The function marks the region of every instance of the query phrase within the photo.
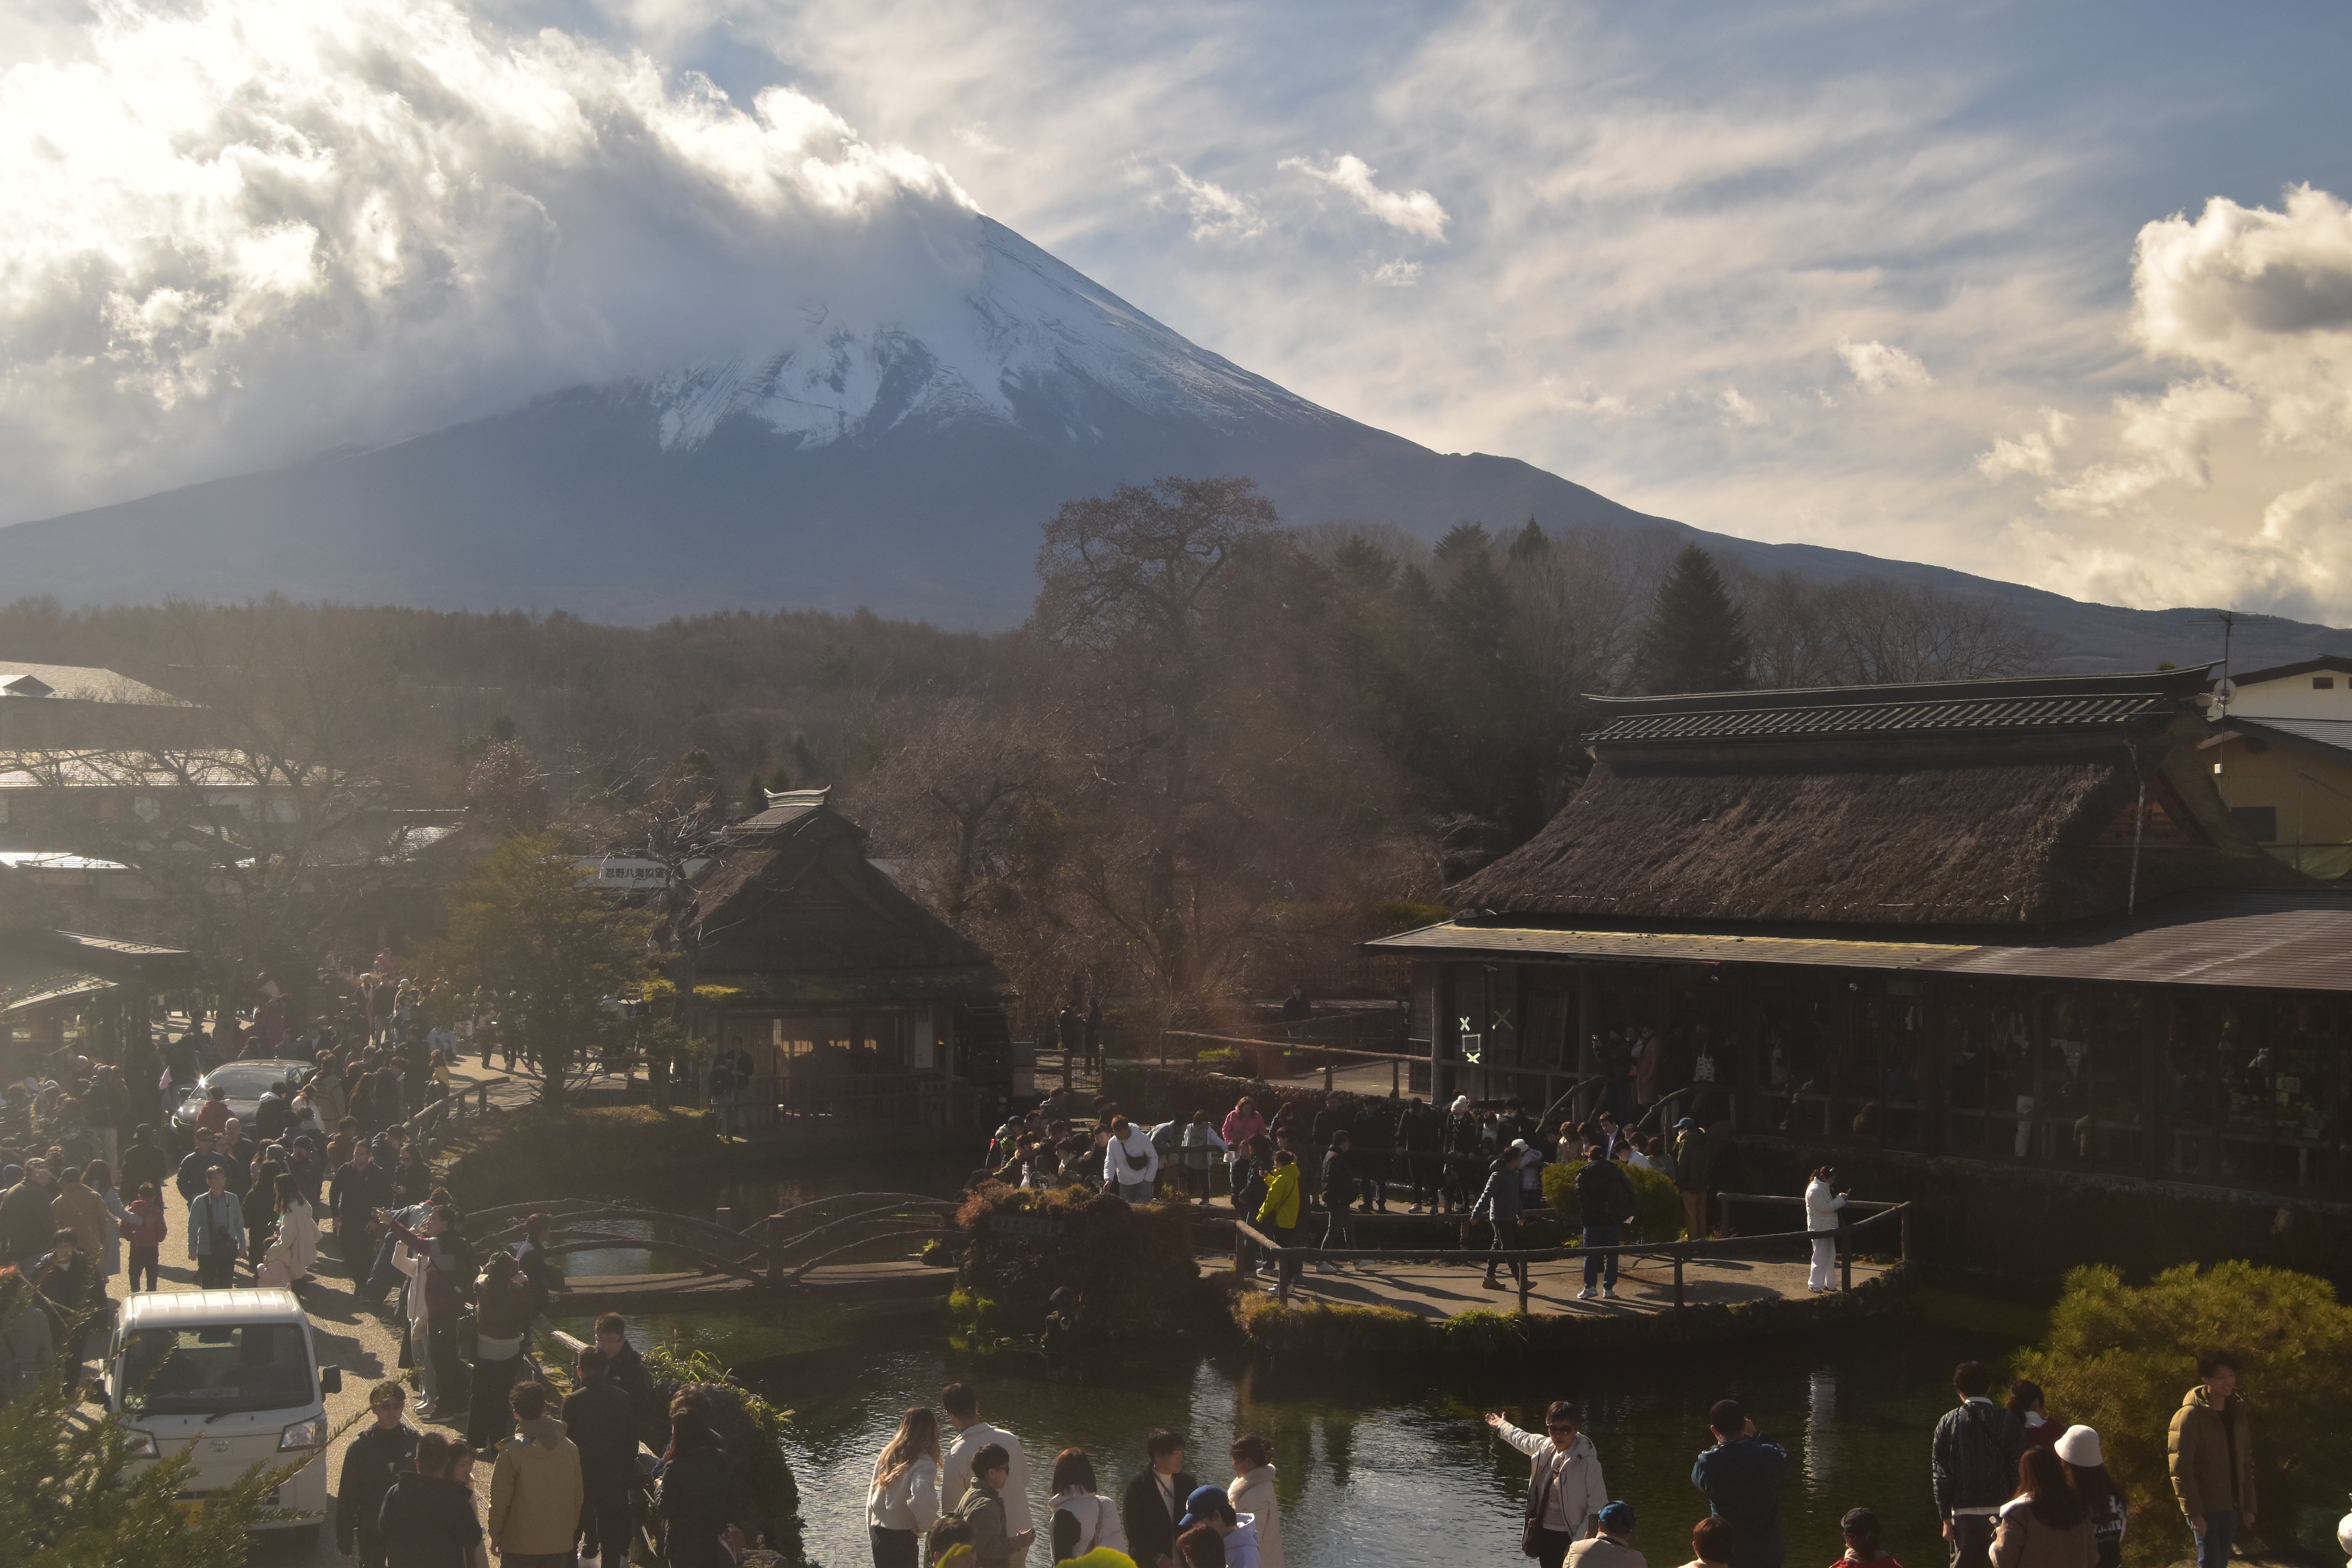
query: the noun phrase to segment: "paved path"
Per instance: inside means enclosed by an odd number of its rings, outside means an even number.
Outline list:
[[[320,1363],[342,1367],[342,1390],[326,1400],[329,1416],[337,1433],[325,1458],[331,1488],[340,1476],[343,1452],[366,1415],[366,1393],[376,1383],[397,1375],[400,1342],[390,1318],[355,1304],[329,1240],[320,1259],[319,1288],[310,1292],[309,1314]],[[257,1541],[251,1561],[275,1568],[316,1564],[318,1568],[343,1568],[347,1562],[336,1552],[331,1522],[312,1553],[299,1552],[290,1532],[274,1532]],[[171,1233],[163,1248],[160,1288],[167,1292],[197,1289],[193,1264],[185,1257],[185,1205],[178,1205],[171,1209]],[[529,1086],[518,1083],[492,1087],[492,1104],[522,1104],[530,1097]],[[456,1423],[415,1418],[415,1393],[411,1391],[411,1424],[453,1435],[462,1430],[463,1411]],[[127,1273],[119,1273],[108,1281],[109,1292],[118,1304],[126,1297]],[[488,1467],[477,1465],[476,1486],[486,1507]],[[477,1072],[452,1074],[460,1086],[499,1076]],[[89,1352],[93,1359],[105,1352],[100,1336],[93,1335]],[[248,1274],[240,1267],[239,1282],[250,1284]]]
[[[1433,1318],[1449,1318],[1475,1310],[1516,1310],[1517,1289],[1485,1290],[1481,1267],[1376,1263],[1350,1266],[1339,1274],[1302,1273],[1293,1300],[1398,1308]],[[1652,1263],[1621,1272],[1616,1300],[1575,1299],[1583,1283],[1581,1259],[1536,1265],[1528,1311],[1572,1316],[1643,1314],[1674,1310],[1672,1267]],[[1806,1293],[1807,1266],[1801,1262],[1759,1259],[1695,1260],[1685,1265],[1685,1300],[1690,1304],[1724,1304],[1777,1298],[1802,1298]],[[1883,1271],[1880,1266],[1855,1262],[1853,1272],[1857,1286]],[[1230,1268],[1230,1258],[1203,1259],[1204,1271]]]

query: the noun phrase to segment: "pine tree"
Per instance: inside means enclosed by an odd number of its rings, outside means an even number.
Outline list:
[[[1643,691],[1657,694],[1728,690],[1743,687],[1748,679],[1750,647],[1741,616],[1709,554],[1694,543],[1679,553],[1660,586],[1650,618],[1643,629],[1636,652],[1635,679]]]

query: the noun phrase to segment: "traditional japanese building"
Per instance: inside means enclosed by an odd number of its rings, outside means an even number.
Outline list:
[[[795,1114],[936,1123],[998,1114],[1013,1082],[1006,1004],[1015,991],[988,952],[929,913],[866,856],[866,832],[828,804],[828,790],[769,794],[770,808],[728,829],[723,846],[691,877],[689,902],[669,923],[667,937],[694,986],[694,1025],[723,1052],[748,1054],[753,1065],[749,1098],[754,1126]]]
[[[1781,1149],[1790,1169],[1838,1151],[1924,1193],[1963,1166],[2067,1173],[2141,1190],[2202,1191],[2341,1205],[2352,1193],[2352,902],[2272,854],[2216,789],[2201,669],[2155,673],[1604,700],[1589,780],[1538,837],[1451,889],[1455,919],[1370,944],[1413,961],[1415,1020],[1437,1092],[1551,1102],[1569,1088],[1650,1106],[1654,1131],[1686,1114],[1733,1131],[1743,1147]]]

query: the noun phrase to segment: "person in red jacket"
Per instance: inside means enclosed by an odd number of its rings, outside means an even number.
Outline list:
[[[140,1291],[143,1269],[147,1290],[159,1289],[159,1250],[168,1233],[168,1224],[154,1182],[142,1183],[137,1194],[126,1206],[134,1222],[123,1228],[122,1237],[129,1253],[128,1291]]]

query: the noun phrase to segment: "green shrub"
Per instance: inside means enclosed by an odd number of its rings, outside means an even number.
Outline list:
[[[1444,1321],[1443,1337],[1448,1352],[1466,1360],[1487,1361],[1502,1358],[1516,1361],[1523,1352],[1527,1341],[1527,1318],[1523,1315],[1480,1309],[1469,1310]]]
[[[1667,1242],[1680,1237],[1684,1218],[1679,1191],[1673,1180],[1654,1170],[1627,1166],[1622,1167],[1633,1184],[1637,1212],[1624,1237],[1627,1242]],[[1574,1187],[1575,1177],[1586,1162],[1579,1161],[1547,1165],[1541,1173],[1542,1189],[1549,1205],[1572,1221],[1580,1212]]]
[[[2352,1315],[2325,1279],[2229,1261],[2201,1270],[2193,1264],[2166,1270],[2142,1289],[2126,1287],[2115,1268],[2095,1265],[2072,1270],[2052,1315],[2046,1343],[2020,1356],[2016,1373],[2042,1384],[2053,1414],[2099,1431],[2109,1470],[2125,1489],[2132,1510],[2126,1552],[2137,1564],[2179,1557],[2186,1531],[2168,1479],[2167,1441],[2169,1419],[2197,1379],[2194,1358],[2200,1349],[2219,1346],[2241,1355],[2241,1387],[2250,1405],[2256,1465],[2258,1533],[2273,1551],[2293,1549],[2300,1508],[2337,1503],[2345,1493],[2340,1397],[2352,1382]]]
[[[1177,1327],[1216,1319],[1223,1313],[1222,1289],[1204,1280],[1199,1270],[1192,1218],[1181,1208],[1132,1206],[1114,1196],[1066,1188],[1040,1193],[992,1183],[985,1184],[959,1211],[956,1223],[975,1237],[961,1284],[971,1293],[971,1324],[980,1334],[1041,1334],[1055,1290],[1066,1286],[1077,1291],[1079,1336],[1087,1341],[1154,1340]],[[989,1223],[998,1215],[1056,1226],[1056,1234],[1037,1237],[998,1229]],[[983,1304],[995,1313],[986,1328],[980,1321]]]

